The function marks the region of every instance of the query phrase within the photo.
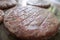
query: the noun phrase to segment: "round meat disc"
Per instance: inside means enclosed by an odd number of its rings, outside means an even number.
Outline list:
[[[53,36],[57,33],[58,27],[59,22],[58,21],[56,17],[53,13],[50,12],[45,9],[44,9],[37,7],[32,6],[20,7],[22,6],[18,7],[19,6],[15,7],[12,9],[6,11],[5,13],[6,13],[4,17],[4,22],[5,26],[10,32],[14,34],[21,39],[28,40],[38,40],[39,38],[39,40],[43,39],[47,39]]]
[[[26,3],[29,5],[35,6],[43,8],[49,8],[50,7],[50,3],[48,1],[44,0],[35,0],[37,1],[33,0],[30,0]]]
[[[10,8],[16,5],[17,4],[15,0],[0,0],[0,9],[5,9]]]

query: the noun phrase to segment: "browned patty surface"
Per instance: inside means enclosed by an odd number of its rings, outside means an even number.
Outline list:
[[[10,8],[16,5],[16,3],[17,5],[16,0],[0,0],[0,9],[5,9]]]
[[[1,9],[0,12],[0,23],[3,21],[4,13]]]
[[[48,1],[44,0],[40,0],[34,1],[36,0],[32,1],[34,0],[30,0],[26,3],[29,5],[36,6],[42,8],[46,8],[46,9],[50,7],[50,3]]]
[[[5,26],[7,29],[18,37],[25,40],[26,39],[27,40],[31,39],[29,40],[39,40],[37,39],[41,40],[39,39],[45,39],[50,37],[56,34],[56,33],[58,29],[58,25],[59,23],[57,19],[54,14],[53,14],[45,9],[43,9],[36,7],[31,6],[21,7],[22,6],[18,7],[19,6],[16,7],[6,11],[5,13],[6,13],[4,17],[4,20]]]

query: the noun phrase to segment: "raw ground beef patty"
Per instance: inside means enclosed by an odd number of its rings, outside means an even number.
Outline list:
[[[23,7],[19,6],[21,7],[18,6],[16,7],[15,7],[6,11],[5,13],[4,20],[5,27],[12,33],[16,35],[18,38],[26,40],[37,40],[46,39],[50,37],[55,35],[58,29],[58,25],[59,23],[57,19],[54,14],[53,14],[45,9],[37,8],[39,7],[29,6]]]
[[[16,1],[14,0],[0,0],[0,9],[3,9],[10,8],[16,5]]]

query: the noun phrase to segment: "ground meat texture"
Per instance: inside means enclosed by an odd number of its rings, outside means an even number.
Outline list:
[[[0,9],[5,9],[10,8],[16,5],[17,4],[15,0],[0,0]]]
[[[0,12],[0,23],[3,21],[4,13],[1,9]]]
[[[5,26],[11,33],[15,34],[18,38],[26,40],[44,40],[50,38],[50,37],[55,35],[57,33],[58,27],[59,22],[58,21],[54,14],[50,12],[45,9],[40,8],[32,6],[30,6],[20,7],[22,6],[18,7],[18,6],[14,8],[6,11],[5,13],[6,13],[4,17],[4,22]]]
[[[30,5],[38,7],[47,9],[48,8],[50,7],[50,3],[45,0],[39,0],[35,1],[35,0],[34,1],[32,0],[30,1],[28,1],[27,4]]]

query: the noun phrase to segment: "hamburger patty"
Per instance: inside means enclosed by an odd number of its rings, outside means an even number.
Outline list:
[[[4,13],[1,9],[0,11],[0,22],[4,21],[3,20]]]
[[[29,5],[35,6],[43,8],[49,8],[50,7],[50,3],[45,0],[35,0],[37,1],[33,0],[30,0],[26,3]]]
[[[58,29],[58,25],[59,23],[57,19],[54,14],[53,14],[45,9],[40,8],[32,6],[20,7],[22,6],[18,7],[19,6],[15,7],[6,11],[5,13],[6,13],[4,17],[4,22],[5,26],[10,32],[14,34],[21,39],[28,40],[37,40],[46,39],[50,37],[55,35]]]
[[[5,9],[10,8],[16,5],[16,1],[14,0],[0,0],[0,9]]]

